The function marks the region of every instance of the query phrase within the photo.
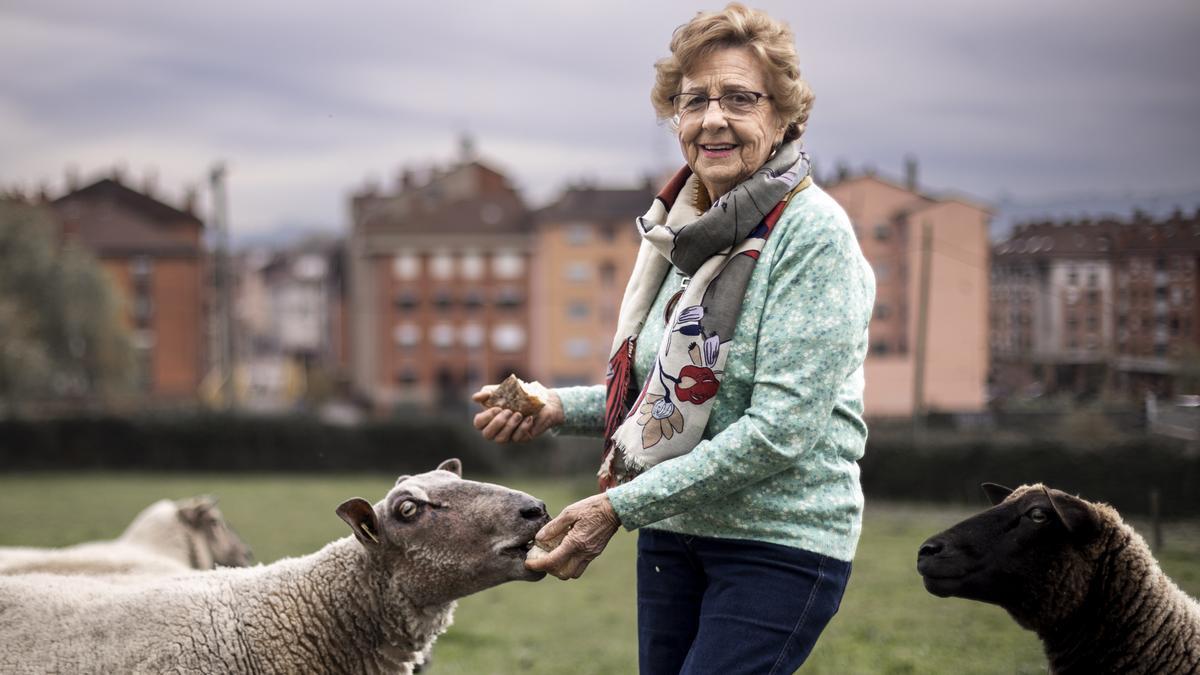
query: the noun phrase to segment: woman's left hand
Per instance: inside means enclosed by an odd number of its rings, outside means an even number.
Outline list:
[[[606,494],[597,494],[567,506],[559,515],[540,530],[535,538],[537,542],[550,543],[561,539],[561,543],[544,557],[535,561],[526,561],[526,567],[535,571],[545,571],[563,580],[579,578],[592,560],[599,556],[621,524]]]

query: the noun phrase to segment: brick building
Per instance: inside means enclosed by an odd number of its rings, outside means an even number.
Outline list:
[[[1130,220],[1047,222],[1022,224],[994,248],[991,331],[996,383],[1000,395],[1063,391],[1088,396],[1107,390],[1137,397],[1147,392],[1162,394],[1178,393],[1179,377],[1195,370],[1200,337],[1196,322],[1200,307],[1200,276],[1196,270],[1200,254],[1200,215],[1177,212],[1170,218],[1156,221],[1139,214]]]
[[[400,404],[426,405],[464,401],[473,388],[515,372],[528,378],[530,361],[530,256],[532,245],[532,222],[529,210],[505,176],[465,153],[462,163],[420,177],[408,170],[394,192],[385,194],[372,187],[358,192],[351,199],[351,230],[347,246],[351,348],[351,378],[355,389],[382,410]]]
[[[203,373],[204,289],[205,251],[203,241],[204,223],[194,214],[191,204],[180,210],[123,184],[116,175],[73,190],[51,203],[62,223],[64,236],[81,243],[94,253],[126,300],[127,314],[139,360],[139,381],[145,394],[164,399],[194,399]]]

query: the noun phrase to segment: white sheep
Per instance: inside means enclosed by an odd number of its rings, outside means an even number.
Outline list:
[[[927,540],[918,552],[918,567],[928,591],[942,597],[955,596],[1003,606],[1022,627],[1036,632],[1042,641],[1052,673],[1098,675],[1111,673],[1159,675],[1200,673],[1200,604],[1182,591],[1161,571],[1142,537],[1124,523],[1113,507],[1089,502],[1039,484],[1023,486],[1014,490],[987,483],[984,488],[995,506]]]
[[[316,553],[263,565],[114,583],[97,577],[55,577],[39,574],[0,578],[0,673],[33,672],[408,673],[423,660],[436,637],[450,625],[456,599],[510,580],[538,580],[545,574],[525,569],[525,556],[538,529],[549,520],[543,503],[528,495],[496,485],[463,480],[458,460],[449,460],[434,471],[401,479],[375,506],[355,497],[336,508],[355,536],[331,542]]]
[[[244,566],[250,562],[250,550],[225,521],[213,498],[204,496],[174,501],[162,499],[140,512],[119,538],[110,541],[92,542],[60,548],[0,547],[0,574],[23,574],[37,572],[60,574],[91,574],[170,573],[193,569],[208,570],[218,566]]]

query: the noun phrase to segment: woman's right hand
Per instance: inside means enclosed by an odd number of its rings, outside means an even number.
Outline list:
[[[542,434],[549,429],[564,423],[565,417],[561,400],[557,394],[550,390],[545,406],[533,417],[524,417],[519,413],[497,407],[488,408],[475,415],[473,422],[484,438],[500,443],[528,441]],[[470,398],[481,405],[485,405],[492,392],[499,385],[485,385]]]

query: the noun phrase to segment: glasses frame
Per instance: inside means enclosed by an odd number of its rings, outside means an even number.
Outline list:
[[[668,98],[672,106],[676,111],[671,120],[677,127],[689,113],[678,111],[676,102],[680,97],[687,96],[701,98],[705,100],[704,110],[707,110],[712,101],[717,101],[718,107],[724,115],[736,117],[744,113],[731,113],[725,106],[722,100],[729,96],[750,94],[756,97],[752,107],[756,107],[763,100],[771,100],[772,96],[765,93],[748,90],[738,90],[727,92],[718,96],[706,96],[695,93],[683,92],[673,95]]]

